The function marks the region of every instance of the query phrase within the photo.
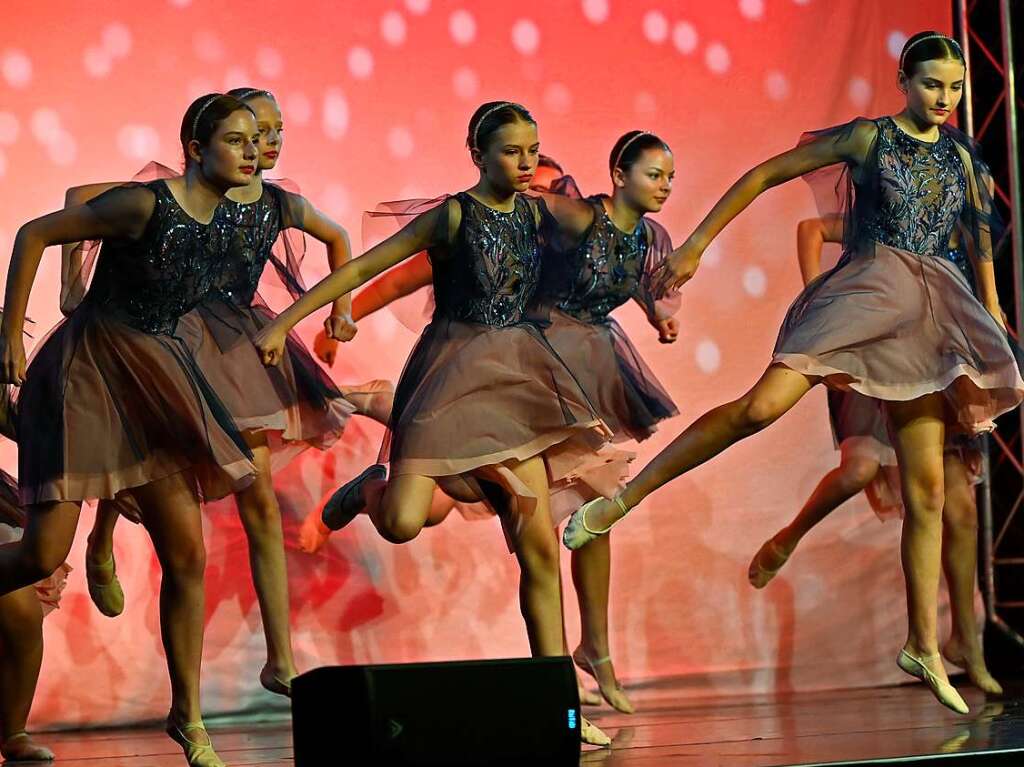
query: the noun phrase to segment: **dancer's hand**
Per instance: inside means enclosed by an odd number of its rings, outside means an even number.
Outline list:
[[[254,342],[260,354],[261,360],[265,366],[277,366],[282,359],[287,335],[285,331],[279,329],[276,322],[272,322],[261,330],[255,337]]]
[[[26,370],[26,360],[23,342],[20,335],[10,339],[4,335],[0,335],[0,383],[6,383],[20,386],[24,381]]]
[[[669,344],[673,343],[677,340],[679,331],[679,324],[675,317],[667,317],[669,318],[659,319],[652,323],[659,334],[659,342],[665,344]]]
[[[693,277],[699,265],[704,248],[693,244],[689,238],[684,244],[671,253],[660,266],[654,277],[655,286],[660,296],[671,289],[680,287]]]
[[[358,331],[357,326],[348,313],[332,313],[325,321],[325,330],[328,337],[340,342],[346,342],[352,340]]]
[[[314,350],[318,358],[329,366],[333,366],[336,356],[339,342],[332,338],[329,338],[325,329],[318,332],[314,341]]]

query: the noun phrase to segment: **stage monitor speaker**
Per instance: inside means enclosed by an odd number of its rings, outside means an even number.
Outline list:
[[[544,766],[579,765],[581,713],[572,661],[565,657],[548,658],[325,667],[302,674],[293,680],[292,692],[295,767],[356,767],[497,765]]]

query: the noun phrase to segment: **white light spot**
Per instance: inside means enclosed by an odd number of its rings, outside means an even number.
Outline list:
[[[592,23],[599,24],[607,20],[610,11],[609,0],[582,0],[582,8],[585,18]]]
[[[684,54],[689,54],[695,51],[697,47],[699,38],[695,26],[689,22],[681,21],[674,26],[672,36],[674,45],[678,51]]]
[[[97,78],[102,78],[106,76],[111,72],[112,66],[112,62],[105,49],[99,46],[90,46],[85,49],[83,56],[83,61],[86,72],[91,76]]]
[[[705,62],[710,71],[716,74],[723,74],[728,71],[731,65],[731,57],[728,50],[723,44],[715,42],[708,45],[705,51]]]
[[[380,32],[383,39],[389,44],[393,46],[399,46],[405,42],[407,34],[407,30],[406,23],[403,16],[398,11],[390,11],[381,16],[380,27]]]
[[[474,99],[479,91],[480,83],[479,77],[473,69],[464,66],[456,70],[453,74],[452,84],[455,94],[461,99],[466,100],[470,100]]]
[[[10,49],[4,52],[0,65],[4,78],[11,87],[18,88],[25,88],[32,79],[32,63],[26,54],[19,50]]]
[[[278,50],[268,47],[261,47],[257,53],[256,58],[256,68],[260,75],[264,77],[273,79],[281,76],[284,68],[284,60],[282,55]]]
[[[131,31],[125,24],[118,22],[112,22],[106,26],[102,34],[102,38],[103,48],[110,57],[117,58],[123,58],[129,55],[131,51],[133,42]]]
[[[715,241],[706,249],[701,259],[702,266],[716,267],[720,265],[722,261],[722,250],[719,243]]]
[[[308,125],[312,117],[313,108],[310,99],[304,94],[300,92],[290,92],[286,97],[285,112],[285,116],[288,122],[292,122],[300,126]]]
[[[657,111],[657,105],[656,100],[653,94],[647,91],[638,91],[634,97],[634,110],[637,114],[648,116],[654,115]]]
[[[349,213],[350,207],[350,197],[346,187],[341,184],[336,182],[331,182],[325,188],[323,194],[318,202],[330,216],[336,219],[345,217]]]
[[[808,5],[810,2],[810,0],[793,0],[794,4],[801,5]]]
[[[43,144],[50,144],[56,141],[62,131],[60,118],[57,112],[50,108],[42,108],[34,111],[30,119],[31,131],[36,140]]]
[[[859,108],[864,108],[870,104],[873,94],[873,90],[871,84],[863,77],[856,76],[851,78],[848,87],[848,97],[855,106]]]
[[[767,277],[763,269],[757,266],[750,266],[744,272],[742,278],[743,287],[747,294],[753,297],[760,297],[765,294],[767,285]]]
[[[887,49],[889,54],[893,59],[898,61],[902,52],[903,47],[908,39],[908,35],[900,30],[892,30],[887,37]]]
[[[194,100],[204,95],[216,92],[217,88],[213,81],[207,78],[201,77],[190,81],[187,87],[187,96],[189,100]]]
[[[173,6],[179,8],[183,8],[187,7],[191,4],[191,0],[169,0],[169,3]]]
[[[77,157],[77,142],[71,134],[63,130],[59,130],[55,137],[47,146],[48,152],[52,161],[56,164],[62,166],[68,166],[73,164]]]
[[[721,362],[721,354],[719,348],[715,342],[709,339],[705,339],[698,343],[696,350],[695,357],[698,368],[705,374],[710,374],[715,372],[719,369]]]
[[[347,60],[349,70],[353,77],[360,80],[368,79],[372,74],[374,66],[374,61],[372,53],[364,47],[358,46],[350,49]]]
[[[412,134],[407,128],[398,126],[391,129],[388,133],[387,142],[390,153],[397,158],[406,158],[410,156],[414,149],[414,142]]]
[[[223,90],[226,91],[242,87],[249,87],[252,80],[247,72],[244,68],[237,66],[232,66],[226,71],[223,83]]]
[[[646,13],[643,18],[642,24],[644,36],[651,42],[658,44],[664,43],[668,39],[669,28],[667,19],[661,12],[654,10]]]
[[[223,44],[214,32],[208,30],[197,30],[193,36],[193,46],[196,56],[202,61],[209,63],[217,62],[223,58],[225,54],[225,50]]]
[[[473,42],[476,35],[476,22],[472,14],[465,10],[460,9],[452,13],[449,20],[449,31],[453,40],[457,44],[465,46]]]
[[[423,15],[430,9],[430,0],[405,0],[405,6],[410,13],[417,15]]]
[[[540,33],[538,28],[533,21],[526,19],[522,19],[514,23],[512,30],[512,42],[517,51],[525,55],[532,55],[537,51],[540,41]]]
[[[772,70],[766,74],[764,82],[764,89],[767,96],[774,101],[784,101],[790,94],[790,85],[788,80],[784,74],[777,70]]]
[[[156,129],[149,125],[137,124],[126,124],[119,129],[117,136],[117,144],[120,152],[126,157],[133,160],[147,161],[155,159],[159,155],[160,145],[159,135]]]
[[[570,112],[572,108],[572,96],[570,91],[566,85],[556,82],[547,86],[543,96],[546,107],[553,112],[563,114]]]
[[[7,173],[8,163],[6,154],[0,149],[0,178],[4,177]],[[4,242],[4,238],[0,232],[0,248],[4,248],[0,252],[3,256],[7,257],[6,248],[6,242]]]
[[[16,142],[20,133],[20,124],[16,116],[9,112],[0,112],[0,144],[11,145]]]
[[[748,19],[754,20],[763,18],[765,9],[764,4],[764,0],[739,0],[739,8],[741,15]]]
[[[339,88],[329,88],[324,95],[322,120],[323,130],[326,137],[333,140],[339,140],[345,136],[349,122],[349,106],[347,100]]]

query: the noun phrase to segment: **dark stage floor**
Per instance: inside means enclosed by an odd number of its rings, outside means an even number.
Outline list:
[[[941,708],[921,685],[793,695],[780,699],[735,697],[697,700],[672,693],[671,686],[646,695],[643,690],[632,693],[640,711],[630,717],[599,708],[586,713],[615,739],[612,750],[586,750],[580,765],[664,767],[766,767],[770,765],[818,764],[957,753],[988,752],[989,756],[975,764],[996,764],[996,752],[1024,747],[1024,685],[1003,700],[987,702],[974,688],[961,686],[973,713],[963,718]],[[177,747],[157,729],[57,733],[40,737],[58,753],[57,766],[90,767],[180,767],[185,763]],[[275,767],[293,764],[289,724],[211,728],[220,755],[229,765]],[[998,764],[1024,764],[1024,752]]]

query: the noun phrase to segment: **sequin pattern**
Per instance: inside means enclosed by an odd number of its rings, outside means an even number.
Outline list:
[[[877,155],[878,159],[879,206],[864,223],[863,231],[867,237],[889,246],[923,255],[945,257],[952,234],[965,205],[967,181],[963,165],[954,141],[944,133],[932,144],[914,139],[899,128],[891,118],[882,118],[878,123]]]
[[[578,320],[585,322],[599,322],[605,320],[608,314],[634,296],[644,292],[646,263],[649,251],[648,232],[641,220],[631,234],[621,231],[610,219],[600,198],[587,200],[595,207],[594,222],[585,241],[576,249],[566,254],[553,254],[546,259],[542,290],[552,290],[558,307]]]
[[[473,322],[502,327],[521,322],[537,288],[540,268],[540,251],[534,210],[524,197],[517,196],[514,209],[509,212],[497,211],[477,201],[466,193],[459,193],[456,197],[461,207],[461,223],[455,243],[446,257],[433,259],[436,308],[438,314],[453,320]]]
[[[273,194],[269,185],[265,184],[260,199],[252,203],[240,203],[225,199],[217,210],[218,221],[231,233],[231,244],[223,261],[220,274],[213,288],[213,294],[238,306],[250,306],[253,301],[260,279],[282,227],[281,207],[277,197]]]
[[[198,304],[217,281],[225,242],[231,230],[216,216],[209,225],[196,221],[181,208],[163,181],[154,181],[142,185],[153,192],[155,199],[152,215],[141,238],[137,241],[117,240],[105,241],[98,261],[96,275],[87,300],[99,305],[129,325],[147,333],[172,334],[179,318]]]

